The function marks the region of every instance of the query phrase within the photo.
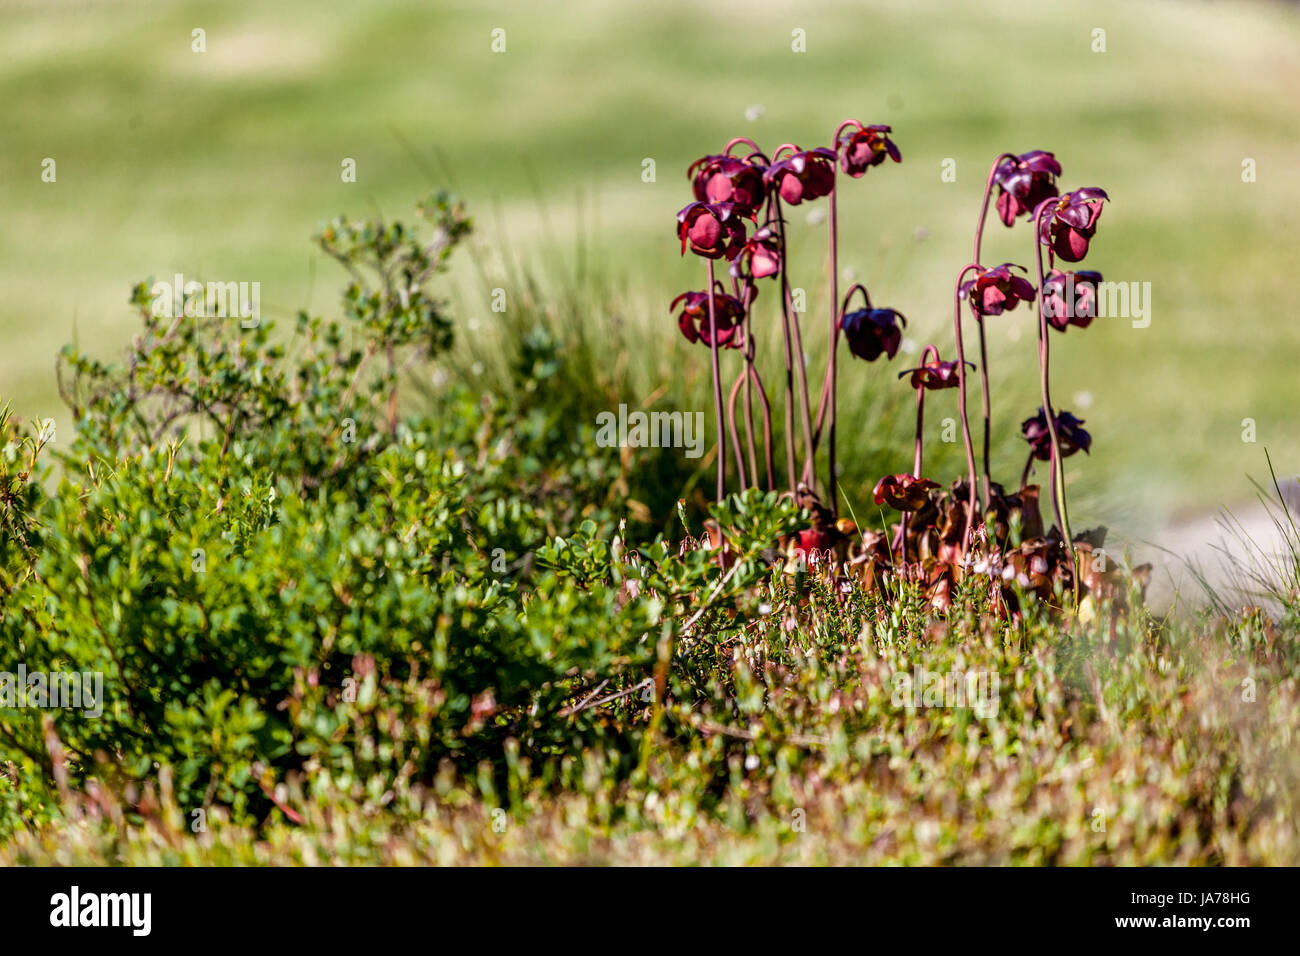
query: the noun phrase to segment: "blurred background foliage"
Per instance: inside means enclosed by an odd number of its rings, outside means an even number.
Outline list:
[[[1055,341],[1056,394],[1095,434],[1092,456],[1071,461],[1072,497],[1081,525],[1100,520],[1139,537],[1180,513],[1251,496],[1244,474],[1263,474],[1265,445],[1282,475],[1300,472],[1293,361],[1300,335],[1287,307],[1297,253],[1300,20],[1294,5],[1269,2],[833,2],[566,2],[561,17],[552,5],[490,0],[343,3],[79,2],[0,3],[0,91],[6,145],[0,153],[0,335],[0,391],[19,414],[70,423],[52,374],[58,346],[73,340],[84,353],[116,360],[132,334],[131,285],[146,275],[261,282],[263,310],[271,319],[334,308],[336,281],[307,236],[330,215],[404,216],[412,196],[450,185],[475,211],[474,253],[454,263],[449,298],[460,342],[447,367],[420,369],[421,378],[510,379],[502,336],[517,341],[545,319],[552,333],[585,349],[582,363],[613,399],[708,410],[708,353],[681,340],[666,307],[676,293],[702,284],[698,261],[679,259],[672,215],[690,198],[685,166],[742,133],[771,149],[783,141],[823,146],[841,117],[892,124],[905,161],[850,185],[842,200],[842,260],[882,303],[906,313],[913,346],[934,340],[951,355],[951,279],[966,259],[987,163],[1001,150],[1053,149],[1064,165],[1063,186],[1103,185],[1112,195],[1089,264],[1113,280],[1151,282],[1154,305],[1149,329],[1113,319]],[[908,397],[893,373],[908,366],[906,353],[890,368],[853,364],[842,377],[844,492],[860,506],[878,474],[907,465]],[[997,467],[1009,481],[1023,460],[1017,425],[1036,408],[1031,317],[1022,310],[991,322]],[[822,360],[826,226],[798,209],[791,236],[797,283],[810,291],[807,339],[814,370]],[[985,260],[1031,262],[1027,232],[989,223]],[[765,288],[757,324],[770,358],[777,352],[775,297]],[[958,468],[959,445],[930,453],[939,478]],[[507,316],[491,311],[491,289],[507,290]],[[57,183],[41,182],[43,158],[57,160]],[[342,159],[356,159],[357,183],[341,182]],[[1242,182],[1242,159],[1257,161],[1257,183]],[[191,52],[193,29],[205,29],[207,53]],[[1241,441],[1244,418],[1255,420],[1258,444]],[[791,52],[793,29],[806,31],[806,53]],[[943,160],[956,160],[956,183],[941,180]],[[642,182],[643,159],[656,161],[656,182]],[[495,28],[505,29],[506,52],[490,50]],[[1105,30],[1106,52],[1093,52],[1096,28]],[[932,411],[933,439],[948,410]]]

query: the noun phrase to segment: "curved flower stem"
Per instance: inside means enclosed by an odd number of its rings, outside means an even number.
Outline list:
[[[829,203],[828,229],[829,233],[829,290],[830,310],[828,379],[829,385],[828,412],[828,487],[832,516],[838,516],[838,490],[836,468],[837,380],[837,365],[840,311],[837,311],[838,295],[838,224],[837,204],[839,177],[834,165],[832,165],[833,185],[828,197]],[[832,138],[832,146],[838,163],[841,136],[846,129],[856,126],[860,131],[864,125],[857,119],[847,119],[839,124]]]
[[[830,499],[830,508],[833,518],[838,515],[838,495],[836,475],[836,408],[838,340],[839,336],[837,242],[837,210],[838,176],[829,194],[829,278],[830,320],[828,341],[829,345],[828,373],[829,387],[827,491]]]
[[[780,279],[782,290],[782,314],[785,332],[787,385],[787,457],[791,489],[795,487],[794,445],[795,437],[792,393],[793,389],[792,370],[799,376],[799,401],[805,456],[804,473],[807,481],[813,466],[814,449],[806,371],[799,321],[795,312],[788,277],[789,249],[787,244],[783,211],[780,200],[774,196],[772,202],[778,225],[782,252]]]
[[[1032,447],[1023,470],[1019,489],[1023,490],[1028,484],[1029,475],[1033,465],[1034,459],[1034,452]]]
[[[735,453],[740,489],[745,490],[748,485],[743,452],[741,447],[739,430],[736,426],[735,406],[738,394],[743,383],[748,381],[747,366],[741,370],[730,391],[726,407],[728,428],[733,449]]]
[[[975,232],[972,261],[977,264],[981,262],[981,255],[982,237],[991,195],[991,191],[997,170],[1002,161],[1007,158],[1014,160],[1018,158],[1013,154],[1003,152],[993,161],[986,182],[980,214]]]
[[[773,439],[771,409],[768,397],[760,375],[756,367],[751,363],[749,367],[749,373],[757,387],[763,415],[765,460],[768,490],[774,490],[776,486],[773,450]]]
[[[708,299],[710,330],[710,346],[715,405],[715,417],[718,437],[717,444],[716,499],[720,503],[725,496],[726,454],[726,437],[724,429],[723,404],[714,298],[715,284],[713,259],[707,259],[706,264],[708,279]]]
[[[820,440],[826,421],[830,391],[830,369],[828,364],[827,372],[824,376],[819,399],[818,410],[813,431],[813,443],[815,448],[820,445]],[[855,291],[861,291],[866,309],[872,309],[872,305],[868,291],[862,283],[855,283],[844,297],[839,310],[840,320],[848,310],[848,303]]]
[[[990,505],[991,496],[990,444],[991,436],[991,393],[989,381],[986,342],[986,335],[983,318],[977,316],[977,325],[979,333],[980,373],[982,400],[983,432],[982,462],[983,470],[982,501],[986,512]]]
[[[916,404],[917,410],[913,470],[913,476],[919,478],[922,474],[924,389],[923,385],[917,387],[917,399]],[[933,355],[934,361],[938,362],[940,357],[937,346],[929,344],[922,351],[920,365],[925,366],[929,356]]]
[[[914,455],[912,474],[917,478],[921,477],[922,469],[924,406],[924,385],[918,385],[916,392],[916,425]],[[909,513],[905,511],[901,512],[900,534],[900,553],[902,557],[902,563],[906,565],[907,534]],[[921,367],[925,365],[929,356],[933,355],[936,362],[940,359],[937,346],[930,344],[923,349],[920,362]]]
[[[962,269],[957,278],[954,289],[954,326],[957,354],[959,385],[959,408],[968,467],[969,493],[966,524],[963,536],[963,555],[969,550],[972,542],[971,538],[976,504],[976,470],[973,442],[970,431],[967,407],[966,384],[966,364],[961,324],[960,291],[963,280],[969,271],[980,268],[977,263],[970,263]]]
[[[745,429],[748,448],[748,457],[750,473],[753,477],[753,484],[758,485],[758,468],[756,454],[756,444],[753,429],[753,384],[752,380],[753,358],[752,354],[746,359],[745,384]]]
[[[982,458],[984,480],[982,498],[984,509],[988,509],[991,498],[990,444],[991,438],[991,392],[989,383],[985,329],[982,319],[978,323],[979,335],[983,422],[984,428]],[[1017,159],[1014,154],[1002,153],[991,164],[987,178],[974,237],[972,262],[979,264],[981,260],[982,237],[997,169],[1004,159]]]
[[[1068,512],[1065,497],[1063,466],[1056,417],[1051,403],[1049,378],[1050,354],[1047,310],[1041,291],[1045,276],[1040,236],[1042,214],[1058,200],[1054,198],[1041,202],[1033,215],[1033,236],[1036,249],[1037,272],[1039,293],[1037,300],[1041,397],[1051,443],[1051,459],[1050,480],[1055,518],[1062,535],[1071,573],[1074,600],[1076,607],[1081,593],[1077,570],[1076,557],[1068,521]]]
[[[781,311],[785,367],[785,440],[788,489],[794,492],[796,480],[795,445],[796,437],[793,350],[786,264],[789,253],[785,243],[784,226],[778,210],[773,207],[777,200],[769,198],[768,218],[777,217],[781,248],[781,264],[779,278],[782,290]]]
[[[769,161],[752,138],[745,137],[735,137],[728,142],[724,148],[723,155],[730,156],[734,148],[738,145],[747,145],[751,151],[749,156],[756,157],[766,165]]]
[[[756,455],[756,445],[753,428],[753,397],[751,372],[753,368],[755,349],[752,336],[752,317],[751,312],[752,298],[748,293],[753,287],[747,282],[743,290],[739,279],[733,276],[733,288],[736,299],[742,303],[743,311],[742,330],[743,334],[744,366],[742,373],[745,390],[745,413],[744,422],[748,453],[749,470],[748,474],[752,477],[754,486],[758,484],[758,469]],[[731,425],[734,429],[734,411]]]

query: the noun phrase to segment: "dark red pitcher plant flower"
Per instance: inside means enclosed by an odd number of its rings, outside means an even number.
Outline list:
[[[784,440],[785,492],[812,515],[810,526],[790,540],[803,549],[823,552],[870,580],[886,581],[892,571],[926,589],[936,607],[944,607],[965,574],[998,584],[995,599],[1011,610],[1019,605],[989,569],[1020,568],[1045,600],[1064,585],[1078,601],[1081,584],[1065,499],[1062,460],[1091,448],[1091,437],[1075,415],[1054,409],[1051,399],[1049,330],[1087,329],[1097,314],[1101,272],[1057,268],[1057,263],[1079,263],[1090,251],[1107,193],[1095,186],[1061,192],[1062,166],[1053,152],[1041,149],[997,155],[989,167],[979,206],[971,260],[959,270],[953,288],[955,358],[946,362],[935,345],[926,345],[918,365],[901,373],[916,394],[915,442],[911,472],[883,476],[873,488],[873,500],[902,514],[892,547],[885,536],[838,517],[840,490],[836,443],[839,344],[864,363],[895,358],[903,349],[907,319],[896,309],[875,307],[864,284],[856,284],[840,298],[838,185],[902,157],[889,126],[850,119],[836,126],[827,145],[805,149],[787,142],[766,155],[752,139],[738,137],[690,165],[687,174],[695,199],[676,216],[680,247],[705,261],[706,290],[682,293],[671,304],[684,338],[710,347],[717,428],[717,497],[726,495],[728,457],[741,488],[777,485],[774,446]],[[1037,315],[1040,412],[1020,425],[1030,450],[1018,491],[1008,491],[993,480],[991,398],[986,321],[1016,312],[1022,304]],[[810,401],[804,339],[787,236],[785,207],[828,198],[828,255],[824,265],[829,318],[826,327],[827,365],[814,417]],[[926,392],[956,389],[967,474],[945,487],[922,474]],[[784,431],[773,433],[771,404],[757,367],[756,350],[765,330],[759,285],[772,278],[784,363]],[[991,206],[1006,227],[1029,221],[1037,271],[1007,262],[990,266],[981,262],[983,229]],[[983,413],[982,469],[977,465],[967,406],[967,370],[979,372]],[[1037,485],[1027,485],[1034,462],[1048,462],[1055,530],[1045,535]],[[968,362],[963,339],[963,299],[978,332],[978,360]],[[739,353],[741,362],[724,407],[721,354]],[[825,472],[816,456],[826,435]],[[1010,541],[1012,524],[1030,538]],[[755,427],[755,411],[761,412],[761,438]],[[850,307],[859,292],[862,306]]]

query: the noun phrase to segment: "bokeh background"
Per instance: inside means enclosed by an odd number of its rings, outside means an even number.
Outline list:
[[[1111,319],[1053,340],[1057,403],[1086,419],[1095,448],[1069,462],[1078,526],[1102,520],[1134,539],[1253,493],[1247,476],[1266,477],[1266,446],[1280,475],[1300,472],[1296,364],[1300,341],[1295,305],[1300,195],[1300,14],[1283,2],[1011,2],[688,0],[565,2],[93,2],[0,2],[0,395],[21,415],[70,426],[54,385],[54,355],[66,341],[111,359],[129,339],[136,321],[125,303],[132,283],[153,276],[261,282],[264,315],[333,311],[342,277],[308,240],[322,220],[337,214],[407,216],[416,198],[439,186],[454,187],[476,216],[475,253],[460,259],[445,285],[465,348],[499,355],[487,289],[529,274],[542,301],[554,291],[553,317],[609,348],[603,360],[628,396],[652,398],[666,384],[707,410],[707,352],[682,341],[666,308],[676,293],[702,285],[699,260],[679,257],[673,214],[690,199],[686,165],[741,134],[771,150],[784,141],[823,146],[842,117],[892,125],[904,158],[844,187],[841,265],[910,320],[908,350],[933,340],[951,357],[951,284],[968,253],[987,165],[1000,151],[1053,150],[1064,166],[1063,188],[1100,184],[1112,195],[1087,264],[1110,279],[1152,283],[1151,327]],[[908,354],[891,367],[848,362],[841,399],[846,496],[862,501],[876,475],[908,466],[909,397],[895,379]],[[1023,309],[990,322],[997,471],[1010,484],[1024,459],[1017,425],[1037,407],[1033,317]],[[791,254],[810,298],[805,334],[818,382],[824,329],[825,220],[795,209]],[[990,217],[984,261],[1033,263],[1027,226],[1007,230]],[[935,477],[950,477],[960,451],[939,448]],[[779,349],[772,308],[758,319],[771,351]],[[342,159],[356,159],[357,183],[341,182]],[[44,158],[57,160],[57,183],[41,182]],[[193,29],[206,31],[206,53],[191,51]],[[492,30],[505,30],[505,53],[492,52]],[[939,399],[929,412],[933,428],[949,412]],[[792,51],[793,30],[804,30],[807,52]],[[942,163],[955,160],[956,182],[942,181]],[[655,182],[642,181],[644,159],[655,160]],[[1243,442],[1243,419],[1253,419],[1256,442]],[[1256,182],[1243,182],[1244,160],[1254,160]]]

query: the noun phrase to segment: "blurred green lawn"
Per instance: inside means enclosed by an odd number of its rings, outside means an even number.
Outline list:
[[[1178,510],[1234,501],[1249,493],[1244,474],[1263,475],[1265,445],[1282,473],[1300,473],[1296,367],[1300,335],[1290,298],[1299,259],[1300,15],[1281,3],[1134,2],[740,2],[301,2],[76,2],[0,3],[0,284],[0,392],[20,414],[68,420],[54,390],[53,356],[69,340],[107,358],[129,339],[134,321],[125,303],[130,284],[151,275],[261,282],[264,314],[332,310],[340,277],[307,240],[320,221],[337,213],[407,215],[415,197],[450,183],[476,211],[484,248],[572,270],[582,240],[588,267],[626,283],[628,315],[653,326],[663,360],[705,373],[707,351],[686,348],[665,309],[676,292],[702,284],[699,261],[679,258],[672,216],[690,197],[684,167],[741,133],[772,149],[783,140],[821,146],[844,116],[892,124],[905,162],[873,170],[843,193],[841,262],[871,287],[875,301],[906,313],[915,345],[934,339],[951,358],[951,282],[966,260],[987,163],[1001,150],[1053,149],[1065,167],[1063,186],[1103,185],[1112,195],[1087,265],[1114,280],[1151,282],[1154,308],[1149,329],[1116,319],[1054,339],[1057,402],[1088,419],[1094,453],[1070,462],[1081,517],[1151,527]],[[990,322],[1000,473],[1011,483],[1023,461],[1017,423],[1037,408],[1032,319],[1024,309]],[[841,400],[847,446],[884,425],[853,415],[900,370],[850,363]],[[826,229],[797,209],[792,241],[797,285],[819,289]],[[1027,226],[1007,231],[990,217],[984,260],[1032,263]],[[492,317],[464,262],[454,278],[460,318]],[[825,305],[813,295],[807,340],[822,342]],[[341,182],[343,158],[356,159],[359,182]],[[57,183],[40,181],[43,158],[57,160]],[[205,29],[207,53],[191,53],[192,29]],[[506,53],[491,52],[492,29],[506,30]],[[1257,444],[1241,441],[1244,418],[1256,421]],[[1245,157],[1256,160],[1258,182],[1241,181]],[[656,160],[657,182],[642,182],[643,158]],[[806,53],[791,51],[793,29],[806,31]],[[941,181],[944,159],[956,160],[957,182]],[[1092,52],[1094,28],[1106,30],[1106,53]]]

